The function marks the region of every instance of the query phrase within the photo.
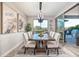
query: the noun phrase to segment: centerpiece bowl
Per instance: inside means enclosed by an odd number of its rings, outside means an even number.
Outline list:
[[[45,36],[43,35],[43,31],[40,31],[39,34],[40,38],[41,37]]]

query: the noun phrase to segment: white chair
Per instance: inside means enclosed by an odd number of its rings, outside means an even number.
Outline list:
[[[50,37],[52,35],[52,31],[50,31],[49,33]]]
[[[52,48],[56,50],[57,52],[57,56],[59,53],[59,49],[58,51],[59,47],[59,41],[61,34],[59,33],[55,33],[54,39],[56,40],[54,41],[47,42],[47,49],[48,47],[47,51],[47,55],[49,55],[49,49],[53,49]]]
[[[50,32],[49,34],[52,39],[54,38],[55,32],[51,31]]]
[[[28,32],[27,31],[29,38],[29,40],[32,36],[32,31]]]
[[[25,48],[24,55],[26,53],[26,49],[27,49],[31,48],[34,49],[34,55],[35,53],[35,41],[29,41],[28,34],[26,33],[24,33],[25,41]]]
[[[55,32],[52,32],[52,33],[51,37],[54,38]]]

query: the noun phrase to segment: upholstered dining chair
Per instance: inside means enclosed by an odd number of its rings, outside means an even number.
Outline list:
[[[52,32],[51,38],[53,39],[55,34],[55,32]]]
[[[35,55],[35,42],[36,41],[29,41],[29,38],[27,33],[24,33],[25,41],[25,47],[24,54],[25,54],[27,49],[27,52],[29,48],[33,49],[34,51],[33,51]]]
[[[51,31],[50,30],[49,36],[53,39],[55,34],[55,32]]]
[[[32,36],[32,31],[28,32],[27,32],[30,39]]]
[[[50,37],[52,35],[52,31],[50,31],[49,33]]]
[[[49,49],[55,49],[57,52],[57,56],[59,53],[59,40],[61,36],[61,34],[59,33],[55,33],[54,40],[56,41],[51,41],[49,42],[48,40],[47,45],[47,55],[49,55]]]

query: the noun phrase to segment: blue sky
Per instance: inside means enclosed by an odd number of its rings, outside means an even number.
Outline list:
[[[65,22],[65,27],[69,27],[74,26],[79,24],[79,19],[66,19],[64,19],[69,21],[67,22]]]

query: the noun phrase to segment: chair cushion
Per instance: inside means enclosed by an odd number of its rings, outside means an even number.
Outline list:
[[[34,47],[35,47],[35,41],[28,41],[25,46],[26,47],[31,47],[29,48]]]
[[[52,44],[56,43],[56,41],[48,41],[47,44]]]
[[[53,48],[58,47],[57,43],[55,42],[57,41],[48,41],[47,44],[48,49],[49,48]]]
[[[50,48],[57,48],[58,46],[59,45],[51,44],[47,44],[47,47]]]

